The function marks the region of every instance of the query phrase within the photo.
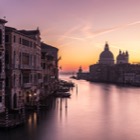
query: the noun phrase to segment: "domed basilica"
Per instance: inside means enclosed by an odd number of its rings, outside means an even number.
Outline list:
[[[102,51],[99,57],[99,64],[113,65],[114,63],[114,57],[113,53],[109,50],[109,46],[108,43],[106,43],[104,49],[103,53]],[[117,57],[116,65],[117,64],[124,64],[128,63],[129,55],[127,51],[126,52],[122,52],[120,51]]]

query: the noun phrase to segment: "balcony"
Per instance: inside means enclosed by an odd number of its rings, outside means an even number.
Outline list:
[[[23,87],[26,88],[30,88],[32,85],[32,83],[23,83]]]
[[[5,110],[4,111],[5,107],[4,104],[0,102],[0,113],[4,112]]]
[[[43,83],[43,79],[38,79],[38,83]]]
[[[4,95],[2,94],[2,90],[0,90],[0,96]]]
[[[24,65],[20,64],[19,67],[20,69],[25,70],[30,70],[34,69],[34,66],[28,65]]]
[[[5,73],[1,73],[0,75],[0,79],[5,79]]]
[[[4,50],[4,47],[1,43],[0,46],[0,50]]]

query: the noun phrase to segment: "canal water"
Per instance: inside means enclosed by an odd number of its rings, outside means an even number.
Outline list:
[[[61,76],[61,78],[66,80],[70,80],[74,82],[76,86],[75,88],[71,89],[71,98],[67,99],[62,99],[58,98],[52,101],[49,108],[41,111],[39,117],[38,117],[37,113],[31,113],[28,115],[27,124],[24,126],[19,127],[15,129],[11,130],[5,132],[5,131],[0,130],[0,140],[140,140],[140,88],[132,87],[122,87],[114,85],[103,84],[99,83],[92,83],[87,81],[70,79],[66,76]]]

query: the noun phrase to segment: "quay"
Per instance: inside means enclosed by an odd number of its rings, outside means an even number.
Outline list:
[[[20,113],[14,113],[8,112],[7,108],[5,112],[0,114],[0,129],[9,129],[14,128],[18,126],[24,125],[25,123],[26,118],[25,117],[25,112],[24,111]]]
[[[4,130],[8,130],[13,128],[17,128],[16,127],[24,125],[26,122],[26,117],[28,113],[28,112],[33,111],[37,113],[39,115],[40,110],[45,109],[47,109],[56,97],[64,98],[68,98],[72,95],[68,92],[72,86],[73,87],[74,87],[74,83],[61,80],[59,80],[58,85],[58,87],[55,92],[54,92],[50,95],[45,97],[45,98],[42,99],[44,100],[37,100],[39,101],[35,104],[27,104],[24,106],[23,106],[21,110],[12,110],[4,109],[6,110],[2,113],[0,113],[0,129]]]

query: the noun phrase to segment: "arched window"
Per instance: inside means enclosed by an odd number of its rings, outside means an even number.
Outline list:
[[[17,108],[17,94],[15,93],[13,97],[13,108]]]
[[[2,61],[0,59],[0,74],[2,71]]]
[[[13,78],[13,87],[15,87],[16,83],[16,77],[14,73]]]
[[[0,28],[0,46],[2,43],[2,30]]]
[[[5,53],[5,63],[8,64],[9,64],[9,52],[7,50]]]

